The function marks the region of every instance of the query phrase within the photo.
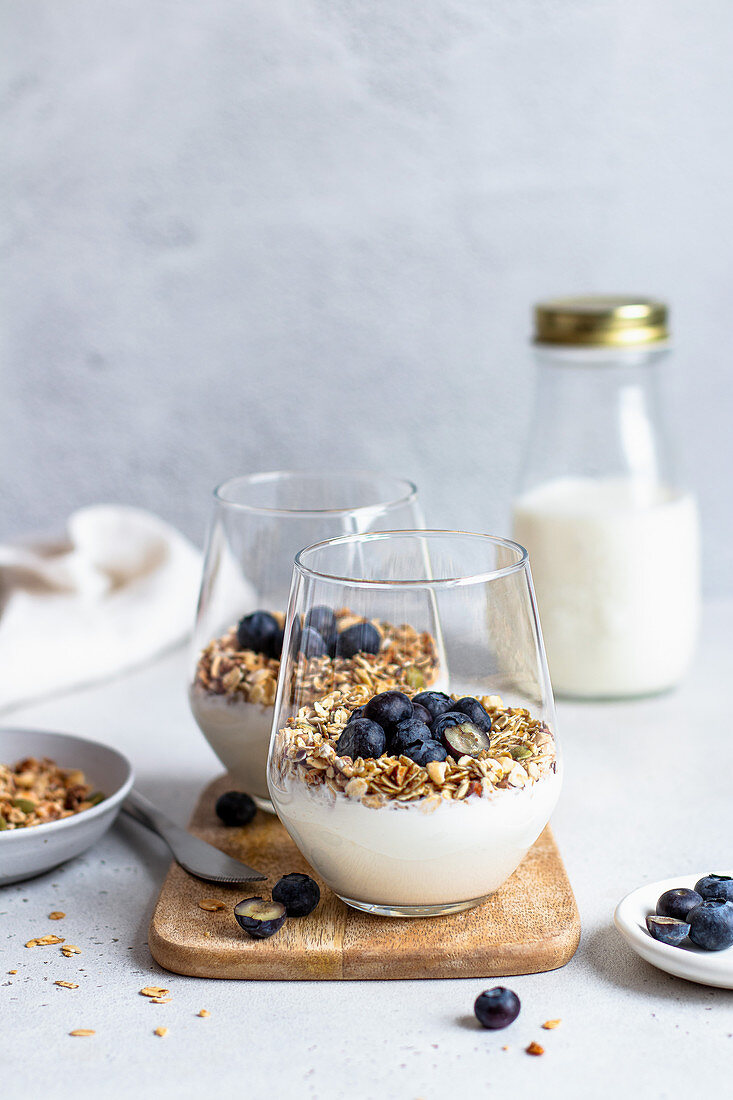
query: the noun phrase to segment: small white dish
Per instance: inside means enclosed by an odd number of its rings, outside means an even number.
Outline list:
[[[133,775],[130,763],[121,753],[100,743],[72,735],[20,728],[0,728],[0,762],[11,766],[24,757],[48,757],[63,768],[79,768],[98,791],[105,793],[105,799],[97,805],[61,820],[31,827],[0,832],[0,886],[22,881],[48,871],[87,850],[110,828],[133,783]]]
[[[656,912],[656,904],[660,895],[670,889],[678,887],[694,888],[695,883],[709,872],[703,871],[696,875],[684,875],[644,885],[627,895],[618,905],[614,914],[614,924],[637,954],[656,967],[670,974],[693,982],[723,988],[733,988],[733,947],[714,952],[706,951],[686,941],[684,946],[676,947],[659,942],[652,937],[646,927],[646,917]],[[729,873],[725,871],[716,872],[722,874]]]

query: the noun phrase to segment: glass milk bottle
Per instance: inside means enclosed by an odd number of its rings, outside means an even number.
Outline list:
[[[683,485],[676,467],[682,434],[669,431],[664,413],[665,361],[669,352],[666,305],[643,298],[585,297],[548,301],[537,306],[535,339],[539,374],[533,420],[520,487],[513,508],[514,539],[528,548],[553,687],[557,694],[571,697],[607,699],[645,695],[668,690],[682,678],[693,655],[699,616],[699,533],[696,500]]]

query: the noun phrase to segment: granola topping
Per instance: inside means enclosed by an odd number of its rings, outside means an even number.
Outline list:
[[[388,622],[370,620],[380,635],[381,647],[378,654],[358,653],[351,658],[321,656],[308,658],[300,654],[295,668],[293,691],[304,704],[311,703],[332,691],[354,683],[370,687],[370,695],[392,688],[416,692],[433,684],[439,663],[434,640],[429,633],[419,633],[407,624],[396,627]],[[197,692],[226,696],[231,702],[242,701],[274,706],[280,660],[249,650],[238,650],[237,627],[233,625],[226,633],[210,642],[199,658],[193,688]],[[363,620],[345,608],[335,612],[339,633]]]
[[[80,770],[59,767],[53,760],[29,757],[18,762],[12,767],[0,764],[0,831],[11,830],[43,824],[71,816],[95,805],[104,799],[101,792],[95,792]],[[52,914],[50,919],[62,919]]]
[[[373,809],[390,802],[401,804],[420,802],[425,813],[436,809],[442,800],[459,801],[474,797],[490,796],[496,790],[530,787],[556,768],[555,740],[549,727],[522,708],[505,707],[497,695],[478,697],[492,719],[490,746],[476,757],[462,756],[457,760],[432,761],[424,768],[405,756],[383,756],[363,760],[337,756],[335,745],[352,711],[367,702],[375,692],[375,687],[359,683],[333,692],[309,706],[303,706],[278,734],[276,764],[280,780],[294,779],[331,797],[342,795]]]

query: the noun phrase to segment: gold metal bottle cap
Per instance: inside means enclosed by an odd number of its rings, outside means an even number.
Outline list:
[[[539,344],[596,347],[630,347],[660,342],[668,339],[667,306],[663,303],[649,298],[614,296],[586,296],[548,300],[535,305],[535,342]]]

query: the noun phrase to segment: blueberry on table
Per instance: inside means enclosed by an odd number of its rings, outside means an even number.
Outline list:
[[[307,628],[309,627],[315,630],[324,638],[330,638],[336,631],[336,620],[332,609],[326,606],[321,605],[312,607],[305,615],[303,625]]]
[[[424,741],[420,740],[408,745],[403,749],[401,754],[406,756],[419,766],[426,767],[429,762],[436,761],[441,762],[447,760],[447,752],[443,745],[436,741],[430,740]]]
[[[427,710],[431,716],[431,721],[443,713],[453,709],[453,700],[446,694],[442,692],[432,691],[425,691],[414,696],[412,700],[413,705],[419,705]]]
[[[702,899],[723,898],[729,901],[733,901],[733,877],[711,873],[699,880],[695,885],[695,891],[702,896]]]
[[[514,992],[507,988],[499,986],[482,992],[475,1001],[474,1012],[480,1024],[485,1028],[496,1030],[504,1028],[513,1022],[519,1014],[521,1006],[519,998]]]
[[[365,717],[380,724],[385,730],[389,731],[399,723],[412,717],[413,713],[413,706],[408,696],[402,692],[395,690],[390,690],[373,696],[365,706]]]
[[[256,611],[240,620],[237,627],[237,642],[240,650],[250,650],[260,653],[266,653],[272,638],[280,629],[277,621],[270,613],[263,611]]]
[[[684,921],[670,916],[650,915],[646,917],[646,925],[649,932],[654,939],[672,946],[679,946],[688,935],[690,930],[690,925]]]
[[[681,921],[687,921],[687,916],[691,909],[700,904],[703,899],[701,895],[694,890],[686,888],[675,888],[665,892],[659,897],[656,907],[656,914],[660,916],[674,918]]]
[[[432,740],[431,728],[418,718],[413,716],[397,723],[391,730],[389,736],[389,749],[392,754],[398,756],[403,753],[406,747],[414,743]]]
[[[253,938],[258,939],[268,938],[277,932],[285,922],[287,915],[285,906],[279,902],[267,901],[261,897],[252,897],[240,901],[234,908],[234,914],[239,926]]]
[[[433,738],[441,742],[452,756],[457,759],[465,755],[476,757],[483,751],[490,748],[490,738],[488,733],[482,730],[471,721],[465,713],[449,711],[439,716],[433,723],[431,729]]]
[[[722,898],[713,898],[704,900],[690,912],[687,919],[690,926],[689,937],[692,942],[706,950],[715,951],[724,949],[733,945],[733,903]]]
[[[481,703],[475,698],[469,696],[459,699],[451,708],[451,710],[466,714],[474,724],[481,730],[486,733],[490,732],[492,725],[492,720]]]
[[[319,657],[325,655],[328,651],[327,646],[321,634],[311,627],[307,626],[303,628],[299,641],[299,648],[306,658]]]
[[[371,654],[377,654],[381,646],[381,639],[379,633],[371,623],[365,621],[352,625],[337,635],[334,645],[334,656],[344,658],[350,658],[361,652]]]
[[[225,826],[240,827],[249,824],[255,816],[257,807],[252,798],[247,793],[236,791],[229,791],[220,796],[215,805],[215,812]]]
[[[288,917],[301,917],[309,914],[318,906],[320,899],[320,889],[318,885],[310,876],[300,873],[290,873],[279,880],[272,891],[273,901],[280,903],[285,907]]]
[[[382,727],[365,717],[350,722],[345,726],[336,744],[336,754],[341,757],[347,756],[354,760],[359,757],[363,759],[380,757],[386,750],[386,735]]]

